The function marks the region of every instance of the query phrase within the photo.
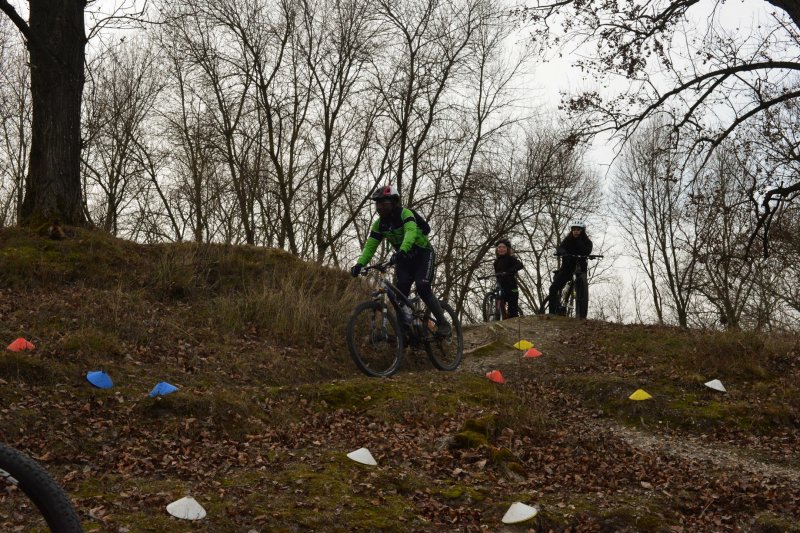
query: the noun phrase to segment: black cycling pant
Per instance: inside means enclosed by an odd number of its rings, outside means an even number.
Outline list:
[[[508,315],[509,318],[518,317],[520,316],[519,307],[519,294],[518,289],[519,288],[515,287],[511,289],[501,288],[501,292],[503,299],[506,303]]]
[[[589,297],[588,290],[588,281],[586,272],[576,273],[575,286],[576,300],[575,298],[576,306],[576,318],[582,319],[586,319],[588,314],[588,301]]]
[[[588,313],[588,282],[586,272],[575,272],[576,312],[576,318],[586,319]],[[559,270],[555,275],[549,290],[549,310],[550,314],[557,314],[561,313],[560,293],[572,276],[570,272]]]
[[[449,322],[445,316],[440,303],[433,293],[432,286],[435,270],[435,251],[431,249],[425,249],[414,247],[411,257],[404,260],[398,258],[396,266],[396,286],[407,298],[411,290],[412,284],[416,284],[417,293],[439,322]]]
[[[562,290],[571,277],[571,273],[566,272],[562,270],[558,270],[555,275],[549,290],[549,314],[560,314],[561,310],[560,294]]]

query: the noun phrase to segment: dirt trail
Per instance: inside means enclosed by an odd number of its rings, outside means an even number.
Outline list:
[[[517,340],[524,339],[533,343],[545,355],[535,360],[538,372],[549,379],[560,370],[573,365],[586,356],[582,354],[578,343],[574,341],[575,328],[583,327],[581,323],[566,319],[537,316],[465,327],[465,358],[461,371],[482,374],[498,366],[513,368],[527,361],[513,345]],[[578,424],[584,426],[586,430],[609,435],[621,440],[634,449],[664,457],[674,458],[699,467],[737,474],[748,474],[800,483],[800,470],[797,466],[778,463],[758,457],[759,453],[744,446],[735,446],[685,432],[647,431],[626,426],[608,417],[600,417],[586,409],[578,409]]]

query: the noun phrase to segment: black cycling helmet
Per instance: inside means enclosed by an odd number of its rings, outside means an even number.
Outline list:
[[[399,192],[395,186],[391,185],[387,185],[377,189],[371,196],[372,201],[378,201],[388,199],[392,199],[398,201],[400,197]]]

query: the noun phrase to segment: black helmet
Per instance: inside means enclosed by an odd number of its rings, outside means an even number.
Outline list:
[[[390,199],[399,200],[400,196],[398,191],[396,187],[392,185],[387,185],[377,189],[372,195],[371,198],[372,200],[377,201],[386,199]]]
[[[507,248],[511,249],[512,247],[509,239],[504,238],[500,238],[502,239],[499,239],[495,245],[495,246],[499,246],[501,244],[505,245]]]

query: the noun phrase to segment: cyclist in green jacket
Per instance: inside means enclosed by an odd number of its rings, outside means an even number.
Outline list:
[[[367,265],[375,253],[381,241],[385,238],[395,250],[392,260],[396,266],[397,287],[407,297],[410,293],[412,284],[416,283],[417,293],[437,320],[437,335],[446,336],[451,333],[451,326],[444,313],[440,303],[432,291],[432,285],[434,274],[435,252],[427,237],[418,226],[413,212],[401,206],[399,193],[395,186],[385,186],[376,190],[371,197],[375,202],[376,211],[379,217],[371,226],[370,233],[363,250],[355,265],[350,270],[352,276],[358,276],[363,266]]]

